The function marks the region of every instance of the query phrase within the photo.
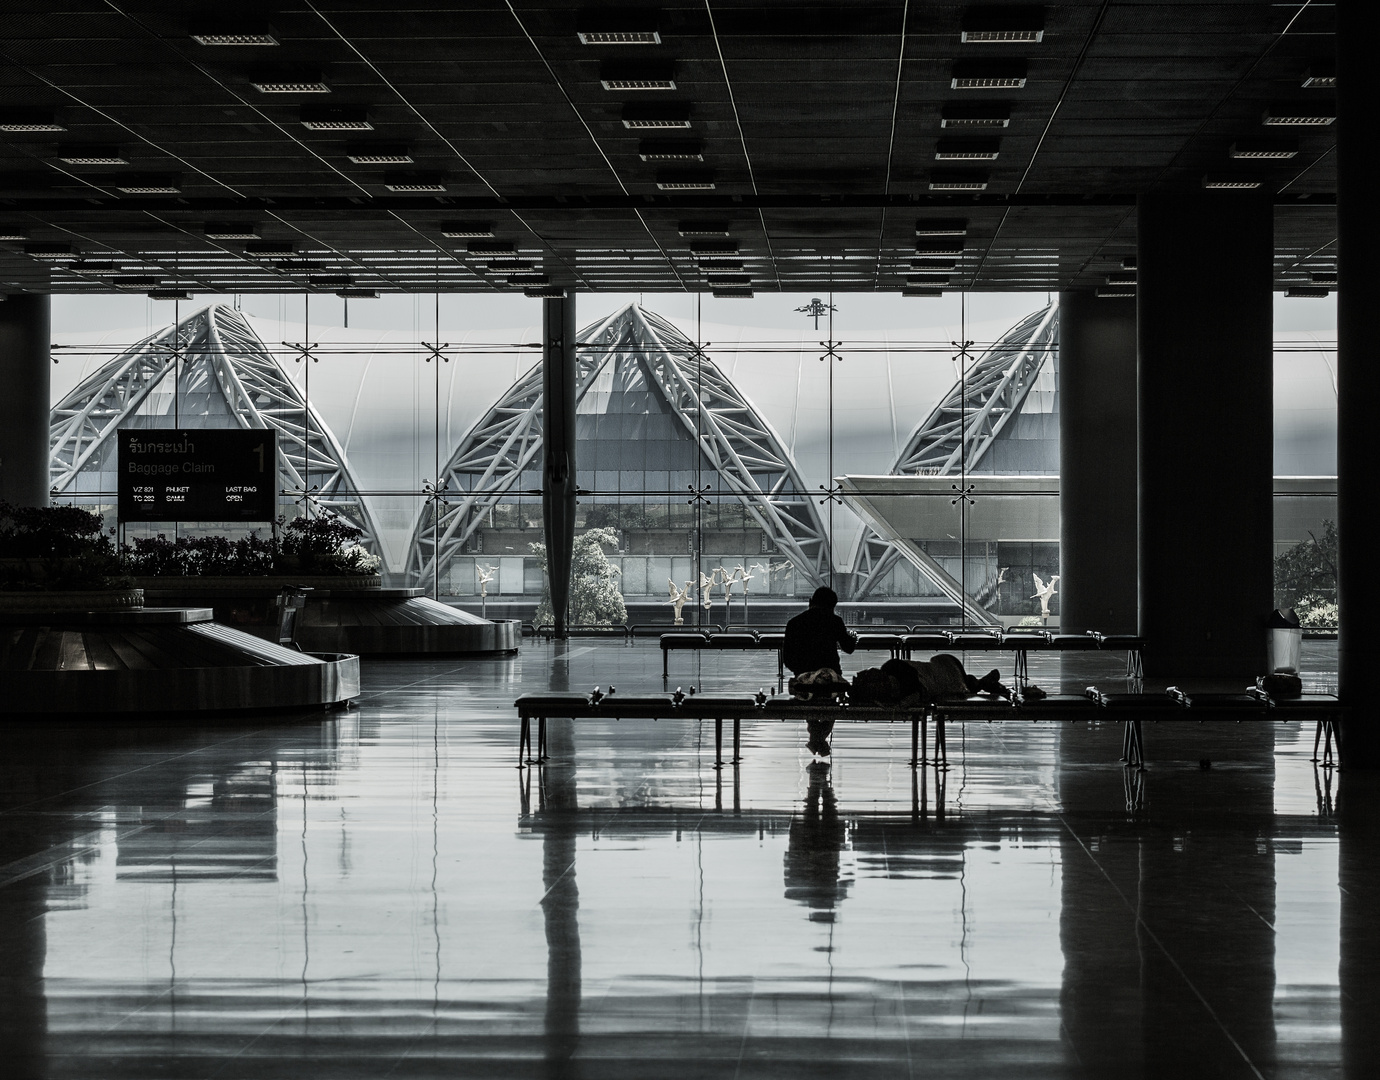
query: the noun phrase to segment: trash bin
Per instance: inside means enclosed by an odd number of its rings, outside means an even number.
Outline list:
[[[1293,609],[1276,609],[1268,619],[1267,640],[1267,670],[1271,673],[1298,674],[1301,659],[1302,633],[1299,620]]]

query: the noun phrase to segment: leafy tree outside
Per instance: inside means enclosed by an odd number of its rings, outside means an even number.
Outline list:
[[[1275,604],[1279,608],[1293,607],[1305,627],[1336,626],[1338,617],[1337,590],[1338,543],[1336,524],[1331,521],[1324,521],[1320,536],[1310,532],[1310,537],[1277,556],[1274,563]]]
[[[567,623],[574,625],[613,625],[625,623],[627,618],[626,606],[617,581],[620,571],[606,558],[605,546],[617,548],[617,534],[613,528],[591,529],[575,538]],[[533,622],[538,625],[555,623],[551,602],[547,557],[545,543],[532,543],[530,547],[538,559],[543,573],[543,594]]]

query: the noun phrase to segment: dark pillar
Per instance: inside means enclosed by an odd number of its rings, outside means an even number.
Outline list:
[[[1138,626],[1136,384],[1136,299],[1098,298],[1094,293],[1069,291],[1060,293],[1059,359],[1061,632],[1070,633],[1098,630],[1109,633],[1135,633]]]
[[[1369,516],[1380,503],[1380,473],[1375,464],[1374,402],[1380,389],[1380,367],[1376,360],[1373,304],[1380,293],[1380,271],[1375,252],[1380,230],[1375,214],[1375,178],[1380,156],[1373,130],[1380,89],[1374,80],[1374,34],[1380,27],[1380,11],[1364,0],[1345,0],[1337,6],[1338,117],[1337,154],[1337,222],[1339,277],[1337,315],[1339,610],[1339,693],[1351,710],[1343,721],[1342,762],[1346,768],[1380,768],[1380,713],[1373,693],[1367,693],[1380,643],[1380,575],[1374,567],[1374,527]]]
[[[1252,193],[1143,194],[1138,208],[1138,374],[1140,631],[1147,639],[1147,676],[1251,678],[1264,672],[1264,618],[1272,608],[1272,334],[1272,201]]]
[[[543,300],[544,347],[543,360],[543,435],[544,465],[542,491],[548,574],[556,637],[565,637],[573,550],[576,503],[576,433],[575,400],[576,391],[575,296]]]
[[[14,295],[0,302],[0,412],[0,500],[20,506],[46,507],[49,502],[50,478],[49,466],[50,390],[50,298],[46,295]]]
[[[1380,908],[1380,881],[1375,873],[1377,853],[1380,849],[1380,773],[1370,770],[1343,771],[1337,800],[1340,908],[1339,977],[1341,1021],[1342,1076],[1347,1080],[1358,1080],[1380,1075],[1380,1029],[1376,1023],[1380,1001],[1380,921],[1375,917]]]

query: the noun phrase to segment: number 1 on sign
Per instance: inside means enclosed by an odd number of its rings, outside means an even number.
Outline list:
[[[255,447],[253,452],[258,456],[259,473],[264,472],[264,445],[262,443]]]

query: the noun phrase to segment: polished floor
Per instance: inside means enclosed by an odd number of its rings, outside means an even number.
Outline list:
[[[1380,969],[1380,785],[1374,776],[1315,767],[1312,730],[1296,724],[1158,724],[1146,731],[1147,771],[1119,766],[1120,728],[1105,723],[973,724],[949,731],[949,771],[908,768],[908,728],[840,724],[831,765],[812,761],[794,724],[747,724],[741,766],[714,770],[711,723],[554,723],[547,765],[516,769],[516,694],[598,686],[654,692],[663,687],[656,643],[528,642],[513,659],[370,662],[359,709],[304,717],[141,728],[49,722],[0,726],[0,1075],[17,1078],[745,1077],[1376,1077]],[[772,677],[752,653],[673,657],[670,686],[754,690]],[[1121,687],[1117,657],[1037,657],[1031,675],[1046,688]],[[1308,642],[1309,685],[1335,679],[1335,646]]]

